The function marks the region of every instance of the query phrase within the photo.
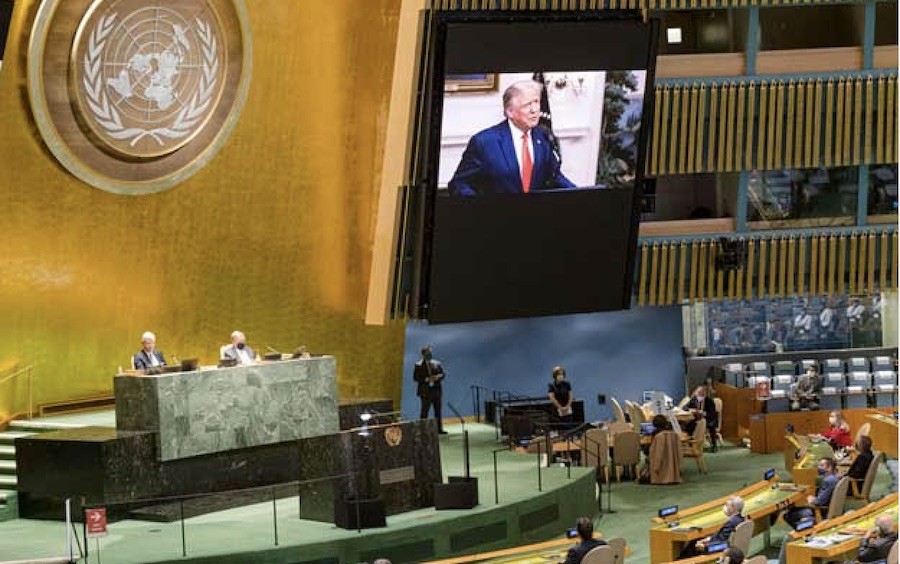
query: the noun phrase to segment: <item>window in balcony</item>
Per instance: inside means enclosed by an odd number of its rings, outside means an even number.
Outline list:
[[[864,7],[860,4],[808,7],[784,7],[764,8],[760,10],[760,50],[810,49],[836,47],[860,47],[863,41],[864,21]]]
[[[888,216],[889,221],[896,222],[898,211],[898,164],[890,164],[874,165],[870,167],[868,194],[868,216]]]
[[[642,199],[641,220],[647,222],[733,218],[735,209],[739,175],[735,173],[721,173],[715,174],[671,175],[650,179]]]
[[[879,46],[882,45],[898,45],[898,6],[897,2],[877,2],[875,10],[875,37],[874,44]]]
[[[745,10],[698,10],[668,11],[658,14],[663,19],[660,28],[659,54],[666,55],[715,53],[731,53],[743,51],[746,39],[747,17]]]
[[[843,167],[830,169],[794,169],[770,171],[752,171],[748,189],[748,220],[752,228],[770,228],[839,225],[855,224],[857,207],[858,167]]]

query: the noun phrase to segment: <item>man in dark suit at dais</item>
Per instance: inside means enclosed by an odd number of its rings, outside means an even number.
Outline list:
[[[469,141],[456,171],[448,185],[451,196],[469,197],[490,194],[517,194],[556,189],[576,188],[574,184],[560,172],[560,158],[551,142],[550,131],[538,125],[541,116],[540,101],[543,86],[537,82],[526,80],[513,83],[505,90],[502,98],[505,120],[474,135]]]

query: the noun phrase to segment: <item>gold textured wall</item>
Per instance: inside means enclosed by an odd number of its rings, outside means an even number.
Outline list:
[[[15,357],[35,365],[35,402],[42,403],[109,392],[116,367],[127,364],[142,331],[154,330],[163,353],[212,363],[233,329],[241,328],[258,351],[268,344],[287,352],[303,342],[313,351],[336,354],[341,396],[387,396],[399,401],[403,338],[402,324],[375,327],[363,325],[374,211],[401,0],[247,0],[253,36],[253,78],[243,115],[224,147],[204,169],[184,183],[160,194],[133,197],[113,195],[85,185],[59,166],[39,138],[27,104],[25,47],[38,0],[17,0],[0,78],[0,182],[4,203],[0,219],[0,358]]]

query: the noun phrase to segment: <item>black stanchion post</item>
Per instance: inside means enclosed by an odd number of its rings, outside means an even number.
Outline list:
[[[83,525],[84,551],[84,556],[87,561],[89,549],[88,547],[87,526],[87,521],[86,510],[84,506],[84,498],[82,498]],[[75,535],[77,541],[77,532]],[[74,522],[72,526],[74,527]],[[80,552],[80,546],[79,549]]]
[[[571,458],[572,454],[571,444],[571,437],[567,437],[566,441],[567,449],[566,459],[567,459],[566,466],[567,464],[567,479],[571,479],[571,468],[572,462]]]
[[[184,514],[183,503],[183,499],[179,499],[180,514],[181,528],[181,537],[182,541],[183,557],[186,557],[186,548],[185,527]]]
[[[279,542],[278,536],[277,515],[277,508],[275,487],[273,486],[271,489],[272,498],[273,514],[274,543],[275,546],[278,546]]]
[[[497,455],[500,450],[493,450],[493,472],[495,491],[495,504],[499,504],[499,491],[498,472]]]
[[[537,469],[538,491],[541,492],[542,490],[542,485],[541,468],[542,464],[541,457],[541,445],[539,441],[537,443]]]
[[[611,497],[612,481],[610,477],[610,482],[607,488],[607,513],[612,514],[617,512],[611,508]],[[609,462],[610,468],[614,470],[615,468],[614,454],[615,450],[613,448],[610,453]]]
[[[301,484],[298,480],[297,487],[298,512],[298,519],[302,519],[302,505],[301,488]]]

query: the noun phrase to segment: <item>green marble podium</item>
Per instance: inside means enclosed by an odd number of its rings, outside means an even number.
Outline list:
[[[339,422],[335,362],[332,356],[317,357],[270,362],[227,368],[213,368],[151,376],[117,375],[114,380],[116,403],[116,428],[125,431],[150,431],[158,433],[159,460],[166,461],[335,433],[339,432]]]

